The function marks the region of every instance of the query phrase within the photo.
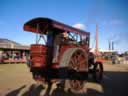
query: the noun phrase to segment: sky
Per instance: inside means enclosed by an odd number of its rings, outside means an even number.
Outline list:
[[[128,44],[127,46],[128,38],[128,0],[0,0],[0,38],[4,38],[15,41],[24,45],[28,45],[34,43],[35,43],[35,34],[29,32],[25,32],[23,29],[23,24],[33,18],[40,17],[46,17],[62,22],[71,26],[81,25],[83,30],[90,32],[91,36],[89,37],[91,38],[90,43],[90,47],[93,48],[95,47],[95,40],[96,24],[98,24],[99,32],[99,48],[102,49],[108,49],[108,42],[109,40],[114,41],[115,50],[119,51],[120,52],[128,51]]]

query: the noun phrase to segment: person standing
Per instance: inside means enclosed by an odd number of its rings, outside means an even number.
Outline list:
[[[68,38],[68,34],[65,30],[65,32],[60,33],[56,35],[54,41],[54,46],[53,44],[54,48],[53,59],[53,63],[59,62],[58,61],[59,50],[62,43],[63,44],[66,40]]]

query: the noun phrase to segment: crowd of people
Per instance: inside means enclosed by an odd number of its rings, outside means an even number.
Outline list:
[[[25,53],[21,54],[17,52],[18,53],[11,53],[5,52],[1,52],[0,55],[0,63],[4,63],[4,61],[11,60],[23,60],[27,59],[27,57]]]

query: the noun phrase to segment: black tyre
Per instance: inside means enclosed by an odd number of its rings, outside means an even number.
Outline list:
[[[103,77],[103,64],[101,62],[97,62],[94,64],[93,73],[93,77],[94,81],[100,83],[102,81]]]

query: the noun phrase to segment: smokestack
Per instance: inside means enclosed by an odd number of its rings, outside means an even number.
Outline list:
[[[96,41],[95,52],[97,56],[98,53],[98,24],[96,24]]]
[[[112,50],[114,50],[114,41],[112,41]]]
[[[108,41],[109,45],[109,50],[111,50],[111,40]]]

